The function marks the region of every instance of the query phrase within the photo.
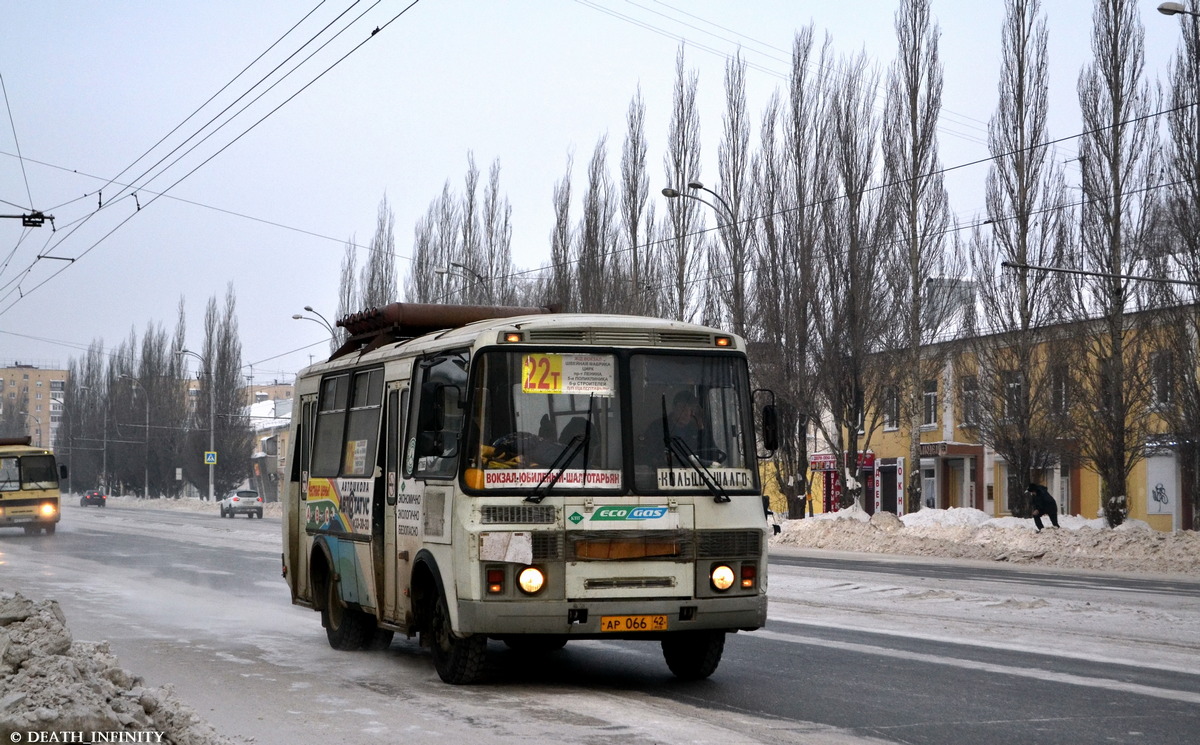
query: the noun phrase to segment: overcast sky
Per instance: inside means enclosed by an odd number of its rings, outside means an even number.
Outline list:
[[[205,303],[235,288],[244,360],[259,383],[290,379],[299,368],[328,351],[320,325],[291,319],[307,304],[334,320],[341,257],[348,239],[368,245],[384,194],[395,212],[399,277],[407,275],[414,225],[448,180],[459,190],[471,151],[483,173],[498,158],[512,211],[514,260],[522,269],[548,262],[552,188],[574,153],[577,188],[599,135],[608,134],[612,174],[617,174],[626,111],[639,86],[646,103],[650,181],[659,185],[677,50],[683,42],[688,66],[699,72],[703,172],[695,177],[716,186],[716,145],[721,131],[723,62],[740,47],[748,62],[748,105],[757,118],[774,88],[785,86],[794,32],[810,22],[845,55],[865,50],[883,74],[894,56],[894,1],[870,0],[851,4],[812,0],[543,0],[539,1],[421,0],[400,16],[411,0],[371,3],[262,1],[35,3],[0,0],[0,65],[7,105],[0,113],[0,215],[37,210],[54,215],[56,228],[23,229],[20,220],[0,219],[0,361],[62,367],[99,339],[109,348],[156,322],[172,332],[181,300],[187,316],[189,348],[200,350]],[[1002,1],[933,0],[945,73],[941,158],[945,167],[986,159],[985,130],[996,104]],[[1044,0],[1051,41],[1051,137],[1066,137],[1080,131],[1075,85],[1080,70],[1091,59],[1089,0]],[[268,93],[258,87],[229,111],[247,110],[207,138],[172,150],[330,22],[329,45]],[[1156,13],[1157,0],[1140,3],[1146,38],[1148,78],[1163,80],[1180,35],[1179,20]],[[985,165],[955,169],[947,181],[955,214],[965,223],[982,211]],[[315,6],[311,16],[272,50],[267,51]],[[1059,148],[1063,161],[1075,155],[1071,140]],[[1078,183],[1078,168],[1067,168],[1069,182]],[[344,34],[332,33],[365,12]],[[246,76],[234,77],[265,53]],[[212,103],[182,123],[228,84]],[[291,70],[308,50],[281,68]]]

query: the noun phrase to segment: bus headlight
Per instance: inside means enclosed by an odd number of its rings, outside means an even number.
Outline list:
[[[712,585],[718,591],[725,591],[732,587],[736,579],[734,571],[727,565],[722,564],[714,567],[711,571],[710,577]]]
[[[523,568],[518,576],[518,585],[522,591],[530,595],[535,594],[541,590],[545,583],[545,576],[541,570],[532,566]]]
[[[53,517],[57,511],[55,505],[51,503],[45,503],[41,505],[40,512],[43,517]]]

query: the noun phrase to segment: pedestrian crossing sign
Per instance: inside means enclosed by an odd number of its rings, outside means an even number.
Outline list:
[[[204,463],[207,465],[217,465],[217,451],[206,451],[204,454]]]

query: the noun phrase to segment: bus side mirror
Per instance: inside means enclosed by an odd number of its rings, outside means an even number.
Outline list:
[[[60,480],[66,480],[68,477],[68,467],[64,464],[60,464],[58,467]]]
[[[774,451],[778,449],[779,445],[779,429],[777,409],[774,404],[766,404],[762,410],[762,439],[764,448],[769,451]]]

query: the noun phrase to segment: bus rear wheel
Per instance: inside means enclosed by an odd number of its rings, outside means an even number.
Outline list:
[[[459,638],[453,633],[446,598],[439,592],[429,617],[430,648],[435,668],[440,678],[448,684],[461,685],[473,683],[479,678],[483,670],[485,660],[487,637],[479,634]]]
[[[669,668],[676,677],[686,680],[699,680],[711,676],[718,667],[723,651],[726,633],[722,631],[694,631],[680,633],[666,637],[661,642],[663,654]]]
[[[326,630],[327,638],[331,647],[338,650],[345,651],[360,649],[366,643],[369,630],[367,616],[360,610],[345,605],[341,599],[339,582],[331,577],[327,583],[326,601],[321,611],[322,623]]]

